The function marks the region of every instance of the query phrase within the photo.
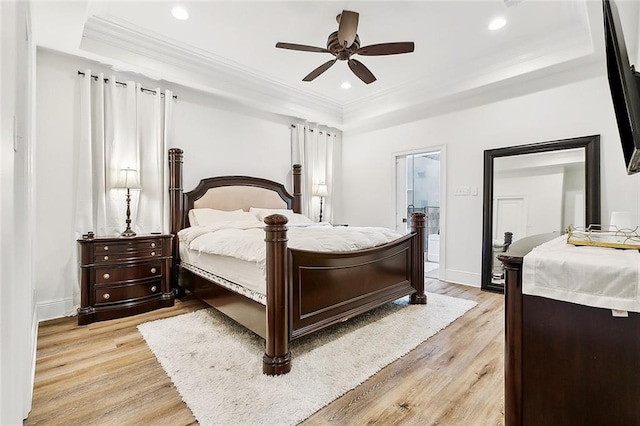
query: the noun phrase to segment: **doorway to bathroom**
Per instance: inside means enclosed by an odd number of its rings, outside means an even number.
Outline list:
[[[396,176],[396,229],[400,232],[406,232],[411,228],[410,219],[413,212],[425,213],[425,274],[427,278],[443,279],[444,275],[441,266],[444,260],[441,248],[441,240],[443,209],[441,202],[442,186],[441,171],[441,150],[435,150],[415,153],[399,154],[395,156]]]

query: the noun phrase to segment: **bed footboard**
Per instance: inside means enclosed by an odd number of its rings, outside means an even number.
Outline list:
[[[292,340],[367,311],[404,296],[411,295],[411,304],[426,304],[427,300],[424,290],[424,213],[415,213],[412,217],[412,232],[405,237],[379,247],[343,253],[321,253],[287,248],[286,228],[287,218],[281,215],[273,215],[266,218],[267,270],[267,328],[265,354],[263,358],[263,372],[270,375],[283,374],[291,370],[289,343]]]

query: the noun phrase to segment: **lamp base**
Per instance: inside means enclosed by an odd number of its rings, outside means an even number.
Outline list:
[[[120,234],[121,236],[126,237],[132,237],[138,235],[130,228],[128,228]]]
[[[130,190],[131,189],[127,188],[127,195],[126,199],[127,203],[126,214],[126,229],[121,234],[121,236],[126,237],[132,237],[136,235],[136,233],[132,230],[131,225],[131,220],[130,215],[131,217],[130,202],[131,198],[130,194]]]

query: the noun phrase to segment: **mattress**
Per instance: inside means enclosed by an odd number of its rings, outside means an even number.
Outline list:
[[[237,258],[206,253],[188,249],[186,244],[181,242],[180,245],[180,251],[181,267],[222,286],[262,304],[266,306],[266,279],[265,270],[254,262],[250,262]]]
[[[222,223],[214,226],[197,226],[183,229],[179,233],[181,263],[182,267],[198,275],[211,280],[224,287],[248,297],[262,304],[266,304],[266,244],[263,224],[226,224]],[[378,246],[392,241],[404,235],[385,228],[371,227],[334,227],[329,225],[310,224],[298,226],[288,226],[288,246],[292,248],[322,252],[346,252]]]

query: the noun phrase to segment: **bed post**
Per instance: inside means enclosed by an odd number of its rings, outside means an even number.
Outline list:
[[[292,173],[293,179],[293,194],[294,198],[293,203],[293,211],[296,213],[302,213],[302,204],[301,181],[301,164],[294,164]]]
[[[171,148],[169,151],[169,172],[170,176],[169,187],[170,221],[170,232],[174,237],[172,243],[172,257],[170,278],[171,288],[175,291],[179,290],[178,282],[179,244],[177,233],[182,229],[184,215],[182,179],[183,150],[178,148]]]
[[[413,212],[411,218],[411,232],[416,234],[413,247],[414,251],[412,263],[413,263],[412,274],[412,286],[416,289],[416,293],[412,294],[409,301],[413,304],[427,304],[427,298],[424,289],[424,244],[425,214],[420,212]]]
[[[266,309],[266,336],[265,353],[263,357],[263,373],[269,375],[287,374],[291,368],[291,357],[289,349],[290,332],[289,327],[289,290],[287,270],[287,220],[286,216],[275,214],[265,218],[266,264],[266,273],[267,285],[266,294],[267,298]]]

